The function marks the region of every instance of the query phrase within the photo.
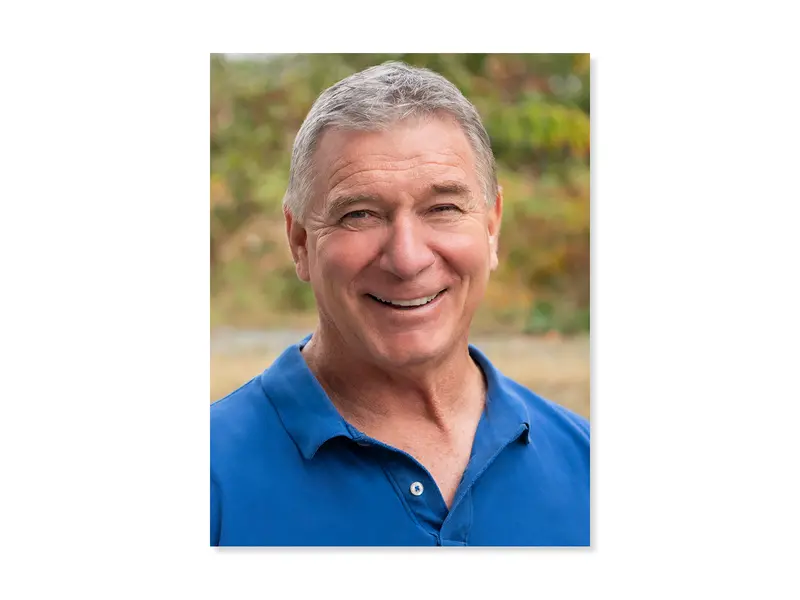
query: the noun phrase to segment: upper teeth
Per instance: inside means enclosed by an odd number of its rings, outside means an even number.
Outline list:
[[[437,293],[430,296],[420,298],[411,300],[404,301],[400,300],[390,300],[374,296],[379,300],[383,302],[395,305],[404,307],[417,306],[423,305],[429,302],[435,298],[439,294]]]

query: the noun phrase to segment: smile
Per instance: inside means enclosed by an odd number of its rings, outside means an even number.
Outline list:
[[[415,309],[426,305],[432,302],[448,290],[444,289],[435,294],[428,296],[408,300],[390,299],[384,298],[371,294],[366,294],[371,298],[383,304],[400,309]]]

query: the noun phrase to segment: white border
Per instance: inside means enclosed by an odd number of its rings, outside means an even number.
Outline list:
[[[13,6],[3,37],[19,51],[4,54],[6,89],[2,96],[3,187],[2,252],[5,275],[2,336],[5,412],[0,422],[4,467],[4,542],[11,555],[2,587],[37,597],[78,589],[83,597],[261,597],[272,595],[343,597],[370,594],[393,598],[529,595],[541,598],[722,596],[737,591],[771,598],[797,590],[789,558],[799,531],[795,428],[797,421],[797,258],[796,143],[798,132],[795,33],[786,14],[723,9],[560,3],[513,7],[497,2],[475,9],[409,3],[380,11],[376,6],[231,4],[182,4]],[[397,51],[416,47],[426,51],[592,51],[593,61],[593,396],[593,550],[455,550],[440,553],[394,550],[269,550],[221,552],[207,548],[208,248],[208,52],[213,51]],[[750,50],[732,54],[726,45],[747,38]]]

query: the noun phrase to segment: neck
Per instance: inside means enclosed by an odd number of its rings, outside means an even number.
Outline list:
[[[400,426],[404,424],[433,428],[446,435],[460,431],[465,420],[474,421],[483,410],[485,398],[483,374],[470,356],[467,341],[440,359],[410,368],[395,368],[353,356],[335,336],[330,336],[318,329],[303,352],[307,364],[343,417],[357,427],[372,431]]]

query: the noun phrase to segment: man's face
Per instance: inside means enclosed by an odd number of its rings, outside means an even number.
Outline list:
[[[315,154],[315,185],[313,199],[302,225],[287,215],[287,229],[299,278],[310,282],[315,293],[322,327],[338,335],[351,353],[395,368],[442,358],[467,338],[470,322],[486,288],[489,274],[497,265],[496,242],[502,212],[502,198],[498,196],[494,207],[488,208],[477,174],[473,152],[460,126],[448,119],[403,121],[382,132],[329,130],[323,134]]]

